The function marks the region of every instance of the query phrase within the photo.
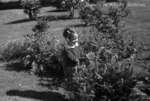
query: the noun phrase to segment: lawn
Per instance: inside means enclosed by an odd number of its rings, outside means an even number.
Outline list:
[[[49,92],[47,88],[42,87],[38,85],[38,78],[32,75],[28,75],[28,73],[21,72],[7,71],[5,70],[5,66],[1,62],[0,65],[0,101],[50,101],[49,99],[56,97],[57,94]],[[2,44],[10,40],[17,39],[21,39],[24,35],[28,33],[32,33],[32,28],[36,23],[37,22],[28,20],[27,16],[24,14],[22,9],[8,9],[4,10],[0,10],[0,44]],[[146,6],[140,7],[128,7],[131,11],[130,15],[128,16],[126,20],[126,24],[125,28],[129,30],[135,36],[138,41],[143,42],[148,45],[147,48],[150,48],[150,17],[149,19],[150,13],[150,4],[149,0],[130,0],[130,2],[135,3],[146,4]],[[76,17],[73,19],[69,19],[67,18],[68,12],[62,12],[55,9],[57,8],[51,7],[45,7],[41,9],[41,12],[40,16],[48,16],[50,28],[48,30],[49,33],[58,37],[62,39],[62,31],[65,27],[70,26],[74,26],[77,31],[77,32],[81,34],[82,33],[88,32],[87,27],[83,27],[81,21]],[[144,57],[150,55],[149,49],[143,56]],[[55,99],[51,101],[57,101],[59,99]],[[137,71],[141,71],[141,69],[137,69]]]
[[[21,38],[24,35],[32,32],[31,30],[34,25],[35,25],[35,21],[29,21],[27,17],[23,12],[22,9],[12,9],[7,10],[0,10],[0,42],[5,42],[8,40]],[[149,38],[150,30],[150,18],[149,20],[150,12],[150,6],[148,0],[138,0],[140,1],[131,0],[132,3],[143,4],[147,5],[142,7],[141,6],[133,7],[135,6],[128,8],[131,9],[131,13],[127,19],[127,22],[126,27],[134,33],[132,34],[138,34],[136,35],[141,37],[139,37],[143,42],[143,40],[147,42],[148,43],[150,36]],[[80,20],[76,18],[74,19],[68,19],[65,17],[67,14],[67,12],[60,12],[55,9],[57,8],[51,7],[44,7],[46,8],[42,8],[40,16],[44,16],[45,15],[49,17],[50,19],[49,26],[50,24],[49,32],[54,34],[57,35],[61,35],[63,28],[70,25],[75,25],[79,32],[81,32],[81,28],[77,25],[80,25]],[[55,18],[53,18],[57,16],[58,17],[57,21]]]

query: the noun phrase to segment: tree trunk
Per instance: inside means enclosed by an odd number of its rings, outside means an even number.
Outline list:
[[[29,11],[29,15],[28,13],[29,19],[32,19],[30,20],[34,19],[32,11]]]
[[[70,18],[74,18],[74,7],[71,7],[70,12],[69,18],[70,16]]]

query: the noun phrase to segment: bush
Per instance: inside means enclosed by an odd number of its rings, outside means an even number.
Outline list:
[[[108,67],[103,68],[105,67],[84,67],[82,66],[77,73],[75,73],[72,83],[70,83],[70,88],[69,90],[73,93],[75,97],[74,96],[75,101],[102,101],[109,101],[107,100],[118,101],[129,100],[131,95],[132,91],[136,84],[135,78],[132,75],[132,68],[131,70],[128,68],[119,66],[119,67],[112,65],[111,66],[107,68]],[[69,86],[68,82],[66,85],[68,84]],[[78,98],[80,99],[75,99]],[[134,101],[133,99],[132,101]],[[99,70],[100,69],[102,70]]]
[[[150,85],[149,87],[150,83],[150,70],[149,59],[148,62],[146,63],[143,62],[146,61],[148,60],[146,59],[150,57],[149,56],[143,59],[143,61],[140,61],[143,63],[145,63],[144,64],[146,71],[143,73],[138,73],[138,76],[137,77],[140,83],[138,85],[139,89],[141,90],[148,95],[150,95]]]
[[[83,57],[79,57],[79,60],[84,60],[77,65],[73,72],[70,72],[73,77],[64,77],[61,83],[59,81],[59,85],[67,90],[65,97],[71,101],[149,101],[149,97],[147,92],[143,92],[138,85],[139,84],[139,80],[136,75],[133,74],[133,64],[137,58],[136,56],[138,52],[138,48],[136,45],[136,41],[131,38],[131,40],[124,40],[123,36],[124,32],[122,31],[122,27],[121,22],[126,15],[124,11],[126,10],[126,6],[124,3],[120,6],[114,7],[110,6],[110,7],[104,10],[102,6],[97,6],[89,8],[85,12],[85,14],[83,10],[83,17],[87,18],[87,23],[94,25],[91,28],[91,33],[85,35],[81,38],[80,43],[81,47],[83,50]],[[33,33],[27,34],[25,37],[25,41],[29,43],[27,47],[27,54],[23,55],[22,59],[25,65],[30,67],[33,72],[36,73],[43,72],[41,73],[49,72],[54,70],[58,70],[58,75],[62,73],[61,64],[61,60],[63,56],[62,52],[64,48],[59,48],[55,45],[57,45],[57,41],[54,37],[50,37],[46,31],[48,27],[47,21],[43,20],[43,19],[38,21],[37,25],[33,29]],[[15,55],[9,54],[8,56],[17,56]],[[149,80],[145,79],[149,82]]]
[[[28,48],[28,55],[27,53],[25,58],[24,56],[24,61],[26,65],[26,66],[30,66],[32,68],[31,70],[36,73],[37,71],[37,73],[41,70],[43,70],[44,73],[44,69],[46,69],[49,62],[52,56],[55,55],[56,51],[55,46],[56,42],[56,38],[54,38],[54,36],[50,36],[49,33],[46,32],[49,26],[47,23],[47,20],[42,18],[43,19],[39,19],[37,23],[33,29],[33,33],[28,34],[25,36],[25,40],[30,43],[30,46]]]
[[[39,14],[41,5],[40,6],[40,1],[38,0],[21,0],[21,6],[23,7],[24,11],[24,13],[28,15],[29,17],[29,19],[33,20],[31,19],[36,19],[37,18],[37,14]]]
[[[89,5],[83,6],[81,10],[80,11],[80,17],[84,23],[89,25],[92,24],[99,26],[99,24],[103,24],[104,23],[106,27],[106,24],[108,28],[109,26],[107,25],[113,25],[110,23],[114,23],[116,22],[112,22],[110,21],[115,21],[115,20],[119,22],[119,18],[120,19],[123,17],[127,16],[129,12],[130,11],[126,9],[128,8],[126,8],[127,4],[126,0],[117,1],[115,4],[103,3],[106,2],[106,0],[103,0],[104,2],[99,2],[95,5]],[[109,20],[108,23],[105,23],[108,21],[105,20]],[[105,22],[101,22],[103,21],[107,21]]]
[[[135,40],[124,40],[123,36],[124,32],[122,30],[122,26],[120,26],[121,21],[123,20],[124,14],[124,10],[126,10],[126,5],[122,5],[115,8],[111,6],[105,10],[95,7],[91,12],[90,10],[91,16],[86,16],[86,14],[83,15],[94,25],[90,34],[88,35],[85,34],[81,40],[80,44],[84,51],[85,56],[86,54],[85,60],[87,58],[89,62],[89,64],[84,63],[77,66],[77,70],[72,74],[74,75],[69,81],[65,81],[64,88],[69,91],[67,96],[66,97],[72,101],[148,101],[148,95],[147,95],[140,90],[137,86],[137,80],[136,75],[133,74],[133,63],[135,62],[138,49],[135,44]],[[89,10],[86,11],[88,12],[90,11]],[[70,79],[70,77],[66,78]],[[91,17],[92,21],[90,18]]]
[[[8,62],[14,60],[14,59],[19,60],[19,61],[22,65],[26,69],[33,71],[33,73],[37,73],[37,74],[41,72],[41,71],[46,72],[50,72],[48,71],[50,70],[46,71],[49,64],[51,64],[52,58],[53,57],[56,55],[56,45],[58,41],[57,40],[54,36],[50,36],[49,33],[46,32],[49,26],[47,23],[47,20],[44,18],[40,18],[37,23],[33,28],[33,33],[30,33],[24,36],[23,39],[12,41],[9,42],[5,44],[2,48],[2,53],[1,51],[2,58]]]
[[[20,39],[22,40],[11,40],[6,43],[3,45],[1,47],[2,51],[1,49],[1,55],[4,61],[9,61],[17,59],[20,59],[24,57],[25,55],[26,53],[27,55],[27,48],[29,47],[29,43],[24,40]]]
[[[59,7],[58,5],[59,9],[67,10],[71,13],[69,15],[71,19],[72,18],[74,17],[74,10],[79,8],[83,6],[84,6],[86,1],[84,0],[85,1],[77,0],[63,0],[59,1],[60,3]]]

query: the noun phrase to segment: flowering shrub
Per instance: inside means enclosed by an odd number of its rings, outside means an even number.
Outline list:
[[[28,50],[28,54],[26,54],[26,55],[23,60],[24,60],[26,66],[30,66],[32,68],[31,70],[36,73],[37,72],[41,71],[42,69],[44,73],[44,68],[45,70],[51,58],[55,53],[56,55],[56,49],[55,45],[57,44],[56,39],[56,38],[52,36],[50,38],[49,33],[46,32],[46,31],[49,26],[47,23],[47,20],[45,18],[43,19],[38,20],[37,24],[33,29],[33,33],[29,34],[28,33],[25,37],[26,41],[30,43],[30,45],[27,50]]]
[[[79,64],[73,74],[74,75],[70,81],[64,82],[65,87],[64,88],[68,90],[69,90],[68,94],[66,97],[72,101],[127,101],[147,101],[149,100],[146,94],[141,91],[137,86],[137,80],[136,75],[133,74],[133,64],[136,59],[136,56],[138,49],[136,46],[135,41],[131,39],[132,40],[124,40],[123,35],[122,27],[120,24],[124,15],[124,11],[126,7],[125,5],[122,5],[115,8],[111,6],[105,10],[97,8],[96,7],[90,11],[91,13],[93,13],[89,16],[85,14],[84,16],[86,17],[90,17],[93,19],[86,18],[92,21],[89,22],[94,25],[90,34],[88,35],[84,35],[84,36],[81,40],[80,44],[84,51],[85,56],[84,58],[88,60],[89,64],[85,63]],[[88,9],[87,12],[89,12],[89,11]]]
[[[81,10],[80,11],[80,17],[83,21],[84,23],[89,25],[92,24],[99,26],[99,24],[105,23],[105,27],[107,25],[108,28],[110,24],[111,26],[112,24],[110,23],[114,23],[116,22],[111,22],[113,19],[113,21],[116,20],[116,21],[123,17],[124,15],[124,17],[127,16],[128,12],[127,7],[126,9],[127,4],[126,0],[117,1],[117,2],[113,4],[106,3],[105,4],[106,0],[103,0],[103,3],[102,1],[97,3],[96,5],[87,5],[83,6]],[[105,20],[109,20],[107,24],[106,23],[107,21]],[[104,22],[101,21],[106,21]]]
[[[18,40],[14,39],[16,40],[11,40],[7,42],[1,46],[1,53],[0,53],[3,60],[8,62],[9,61],[17,59],[21,59],[26,53],[27,55],[27,50],[25,50],[29,47],[29,43],[24,40],[20,39],[22,40]]]
[[[39,10],[41,6],[40,3],[40,1],[38,0],[21,0],[21,6],[23,7],[24,11],[24,13],[28,15],[29,17],[29,19],[34,19],[38,16],[36,15],[39,14],[40,10]]]
[[[70,83],[71,89],[68,89],[73,92],[75,96],[74,99],[79,98],[78,101],[98,101],[103,99],[105,101],[110,100],[114,100],[118,101],[123,99],[126,98],[125,100],[128,100],[133,88],[135,87],[136,83],[136,82],[132,76],[132,70],[127,69],[119,67],[110,67],[106,69],[102,69],[102,67],[99,68],[101,70],[97,70],[98,68],[94,67],[84,67],[82,66],[77,73],[75,73],[72,83]],[[118,70],[121,68],[123,70]],[[125,74],[126,73],[128,74]]]
[[[85,5],[86,0],[61,0],[60,3],[61,1],[59,8],[60,9],[68,10],[70,13],[69,17],[70,16],[72,19],[74,16],[74,9],[80,8],[81,7]]]
[[[145,62],[143,61],[147,61],[147,58],[149,58],[149,56],[143,59],[142,64],[143,62],[144,64],[145,68],[146,70],[147,71],[141,74],[140,72],[137,77],[139,82],[138,87],[138,88],[148,95],[150,95],[150,85],[149,87],[150,83],[150,70],[149,59],[148,62],[146,63],[147,62],[144,63]],[[149,99],[150,99],[150,98],[149,97]]]
[[[2,48],[1,55],[3,59],[9,62],[10,61],[15,59],[20,61],[19,62],[23,65],[21,66],[26,67],[21,69],[26,69],[30,70],[34,73],[38,73],[38,75],[41,71],[43,73],[45,72],[49,72],[48,68],[47,68],[49,64],[53,64],[51,63],[52,59],[53,61],[55,60],[51,58],[56,55],[56,49],[57,51],[56,45],[58,42],[58,41],[55,37],[51,35],[51,38],[49,34],[49,33],[46,32],[49,25],[47,24],[47,20],[44,18],[41,19],[39,19],[37,23],[33,28],[33,33],[30,33],[24,36],[23,39],[19,40],[11,41],[7,43],[0,48]],[[57,53],[58,55],[58,52]]]
[[[68,76],[61,78],[61,83],[59,82],[60,86],[67,90],[65,97],[71,101],[149,101],[149,89],[144,89],[145,84],[149,84],[149,76],[143,80],[144,82],[144,86],[141,87],[139,86],[140,82],[136,75],[133,74],[133,64],[137,57],[136,56],[138,52],[138,48],[136,45],[136,41],[131,38],[131,40],[124,40],[123,36],[124,32],[122,30],[121,20],[127,15],[125,11],[126,11],[126,5],[122,1],[120,5],[116,7],[112,6],[106,7],[104,10],[104,5],[97,6],[93,7],[94,6],[88,6],[85,10],[85,7],[81,8],[81,18],[88,24],[92,24],[91,32],[89,34],[85,34],[80,41],[80,45],[83,50],[83,57],[79,57],[79,63],[75,66],[74,70],[70,72],[72,77]],[[57,39],[53,37],[49,37],[48,33],[45,31],[48,27],[47,21],[43,20],[39,20],[37,24],[33,29],[33,33],[25,35],[25,41],[28,42],[25,52],[22,59],[26,67],[28,67],[35,73],[43,72],[41,73],[50,72],[54,72],[53,69],[59,69],[58,76],[62,72],[64,72],[61,67],[62,63],[63,55],[62,53],[63,49],[62,47],[59,48],[55,45],[59,44]],[[7,55],[12,58],[11,54]]]

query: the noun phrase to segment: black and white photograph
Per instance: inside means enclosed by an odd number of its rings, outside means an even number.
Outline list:
[[[0,0],[0,101],[150,101],[150,0]]]

